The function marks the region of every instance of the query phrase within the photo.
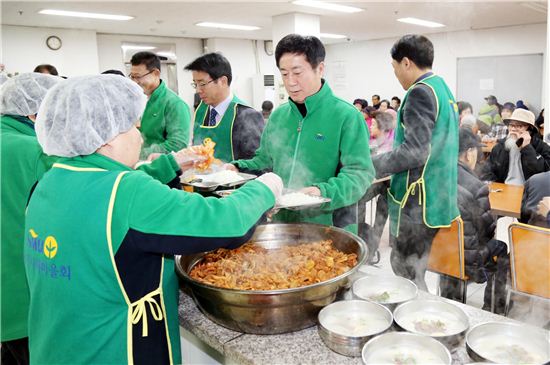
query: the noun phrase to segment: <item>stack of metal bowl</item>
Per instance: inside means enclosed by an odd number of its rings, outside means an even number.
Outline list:
[[[420,364],[424,365],[439,364],[450,365],[452,361],[451,355],[448,349],[438,341],[430,337],[422,335],[404,332],[389,332],[376,337],[367,342],[362,351],[362,357],[363,363],[367,365],[376,364]]]
[[[469,327],[469,321],[467,315],[458,307],[452,304],[438,300],[414,300],[399,305],[394,311],[394,320],[398,328],[413,333],[425,335],[429,336],[441,342],[449,348],[452,348],[460,343]],[[442,328],[429,329],[435,324],[439,324]]]
[[[486,322],[474,326],[466,335],[466,347],[468,355],[475,361],[487,361],[495,363],[518,364],[550,364],[550,332],[524,324],[505,322]]]
[[[271,224],[259,226],[250,241],[253,243],[269,250],[286,246],[314,242],[321,240],[331,240],[335,248],[347,254],[357,254],[357,265],[346,273],[320,283],[296,288],[276,290],[239,290],[222,288],[202,283],[190,277],[189,274],[193,267],[203,259],[204,253],[186,256],[175,256],[177,274],[181,277],[184,288],[190,294],[201,311],[210,319],[218,324],[236,331],[255,334],[277,334],[300,330],[315,325],[319,311],[324,307],[342,297],[345,290],[350,288],[352,281],[351,276],[364,264],[368,255],[367,244],[357,236],[335,227],[303,223],[305,224]]]
[[[405,278],[398,276],[366,276],[354,282],[352,289],[354,296],[361,299],[381,304],[393,311],[397,305],[416,298],[418,290],[416,285],[411,281]]]
[[[322,309],[319,313],[319,334],[324,343],[332,350],[346,356],[361,356],[361,352],[363,347],[366,342],[375,336],[384,332],[392,326],[393,318],[391,311],[385,307],[378,304],[361,300],[350,300],[333,303]]]

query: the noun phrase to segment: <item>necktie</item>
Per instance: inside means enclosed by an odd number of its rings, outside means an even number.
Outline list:
[[[210,113],[209,122],[208,126],[215,126],[216,124],[216,117],[218,114],[214,108],[211,108]]]

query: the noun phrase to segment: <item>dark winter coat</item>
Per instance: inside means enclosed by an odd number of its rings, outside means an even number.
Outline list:
[[[538,133],[531,132],[531,143],[525,147],[521,149],[521,161],[523,173],[525,180],[538,173],[550,170],[550,146],[543,142]],[[507,177],[509,168],[509,152],[505,148],[505,139],[501,139],[493,148],[482,172],[482,179],[485,180],[504,183]]]
[[[496,227],[496,220],[490,212],[489,191],[489,186],[477,178],[474,172],[465,165],[459,162],[458,167],[458,204],[462,219],[464,223],[464,236],[465,264],[466,274],[473,280],[477,282],[482,281],[479,270],[484,264],[487,259],[488,253],[487,243],[493,238]]]

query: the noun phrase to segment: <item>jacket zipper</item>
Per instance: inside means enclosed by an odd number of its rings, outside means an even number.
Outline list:
[[[289,186],[290,188],[293,177],[294,172],[298,148],[300,140],[303,123],[304,119],[301,119],[298,124],[297,132],[298,134],[294,152],[293,161],[290,174],[288,184],[288,188]]]

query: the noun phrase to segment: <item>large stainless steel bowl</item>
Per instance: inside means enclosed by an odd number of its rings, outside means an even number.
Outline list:
[[[255,334],[279,334],[303,329],[316,324],[318,312],[325,306],[341,298],[343,292],[353,284],[351,277],[366,260],[368,253],[367,245],[357,236],[338,228],[314,224],[271,224],[259,226],[250,241],[267,249],[275,249],[280,247],[329,239],[333,241],[334,247],[343,252],[357,254],[358,262],[356,266],[346,273],[323,282],[298,288],[266,291],[224,289],[198,282],[188,275],[191,270],[203,257],[204,253],[186,256],[176,256],[176,270],[200,310],[210,319],[218,324],[236,331]]]

